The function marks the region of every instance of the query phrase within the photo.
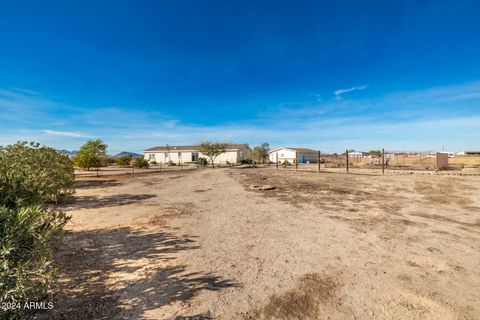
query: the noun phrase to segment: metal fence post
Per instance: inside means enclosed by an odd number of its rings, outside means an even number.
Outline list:
[[[382,148],[382,175],[384,175],[385,171],[385,157],[384,148]]]
[[[346,150],[346,170],[348,174],[349,171],[349,152],[347,148]]]
[[[318,151],[318,172],[320,172],[321,166],[321,151]]]

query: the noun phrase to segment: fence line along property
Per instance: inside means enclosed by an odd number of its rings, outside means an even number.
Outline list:
[[[374,170],[378,169],[384,175],[387,169],[391,172],[396,170],[418,172],[418,171],[461,170],[464,166],[458,164],[452,165],[449,162],[449,154],[444,152],[428,153],[409,153],[389,152],[382,148],[379,152],[373,154],[348,150],[340,154],[336,153],[324,154],[317,150],[301,148],[283,147],[271,150],[269,156],[270,162],[276,163],[276,169],[289,170],[314,171],[319,172],[323,169],[345,169],[345,172],[350,172],[350,169],[369,169]],[[477,167],[480,169],[480,156]]]

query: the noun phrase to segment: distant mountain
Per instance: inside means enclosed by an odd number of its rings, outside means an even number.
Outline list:
[[[70,150],[61,149],[63,150],[58,150],[59,153],[60,151],[60,153],[68,155],[70,157],[71,157],[75,156],[78,151],[76,150],[68,151]]]
[[[143,155],[131,152],[123,151],[119,153],[113,156],[116,157],[123,157],[127,156],[136,157],[142,157]]]

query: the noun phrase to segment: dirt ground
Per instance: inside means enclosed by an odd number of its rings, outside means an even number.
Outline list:
[[[96,319],[480,319],[480,177],[404,175],[380,175],[278,171],[273,168],[256,169],[234,169],[226,168],[153,173],[133,176],[124,175],[82,178],[78,180],[76,202],[62,208],[73,217],[55,258],[61,269],[54,310],[47,314],[48,318]],[[277,189],[268,191],[253,191],[248,186],[261,183],[273,184]]]

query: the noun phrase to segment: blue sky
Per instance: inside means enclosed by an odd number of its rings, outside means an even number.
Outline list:
[[[480,1],[155,1],[0,1],[0,146],[20,140],[34,140],[57,148],[76,149],[88,138],[100,138],[109,144],[110,154],[125,150],[139,152],[151,146],[195,143],[203,139],[222,140],[255,145],[267,140],[272,146],[299,146],[331,151],[348,149],[365,150],[384,147],[389,150],[449,150],[480,149]]]

